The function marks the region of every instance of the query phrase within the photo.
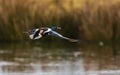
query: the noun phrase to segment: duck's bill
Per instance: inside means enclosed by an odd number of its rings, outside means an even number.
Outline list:
[[[56,28],[61,30],[61,27],[58,27]]]

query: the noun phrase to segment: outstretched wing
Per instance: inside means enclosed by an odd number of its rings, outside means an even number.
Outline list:
[[[53,36],[59,37],[60,38],[65,39],[71,42],[78,42],[78,40],[73,39],[66,37],[63,36],[57,32],[53,31],[50,31],[49,34]]]

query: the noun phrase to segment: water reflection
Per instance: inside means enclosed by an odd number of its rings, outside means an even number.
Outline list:
[[[83,49],[84,57],[83,56],[84,61],[84,65],[85,71],[87,71],[91,73],[98,73],[94,75],[102,75],[100,74],[105,75],[120,75],[120,63],[118,62],[120,62],[119,58],[120,60],[119,53],[120,53],[119,49],[120,49],[119,45],[115,45],[116,48],[113,47],[113,44],[105,45],[106,46],[101,46],[94,44],[93,45],[89,45]],[[116,50],[116,55],[115,53]]]
[[[119,75],[120,73],[120,63],[119,65],[120,60],[119,53],[120,53],[119,48],[120,50],[119,45],[116,45],[115,48],[117,52],[116,52],[117,54],[114,53],[114,49],[113,46],[109,45],[102,46],[96,45],[87,45],[83,47],[77,48],[79,47],[69,45],[65,46],[66,45],[56,45],[56,46],[49,44],[34,44],[34,45],[27,43],[16,43],[8,44],[4,43],[6,44],[0,44],[0,74],[3,75]]]

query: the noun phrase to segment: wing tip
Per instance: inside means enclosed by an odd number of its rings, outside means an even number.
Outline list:
[[[68,40],[71,42],[79,42],[79,40],[71,39]]]

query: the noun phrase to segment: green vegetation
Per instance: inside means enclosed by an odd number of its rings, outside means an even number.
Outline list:
[[[5,41],[12,40],[22,40],[26,39],[25,34],[23,34],[23,32],[33,28],[44,26],[49,26],[47,27],[56,26],[60,26],[62,27],[62,31],[60,31],[62,34],[69,37],[82,39],[89,40],[116,40],[114,39],[120,40],[120,20],[119,22],[120,16],[120,0],[88,0],[90,1],[86,0],[0,0],[0,31],[1,37],[0,35],[0,40],[7,40]]]

